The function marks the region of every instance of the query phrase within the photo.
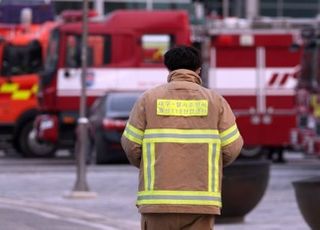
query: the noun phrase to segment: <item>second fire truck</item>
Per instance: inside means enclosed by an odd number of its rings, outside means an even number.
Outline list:
[[[318,21],[300,31],[302,39],[300,43],[294,45],[302,47],[301,64],[301,68],[297,71],[298,81],[296,89],[297,122],[295,127],[291,131],[291,143],[295,150],[302,151],[307,155],[320,156],[320,70],[319,66],[320,60],[320,33],[318,29],[320,22]]]
[[[37,141],[34,137],[33,126],[34,119],[38,113],[37,105],[38,73],[43,68],[43,61],[46,53],[50,30],[54,27],[54,14],[52,5],[41,1],[34,2],[30,1],[2,1],[0,5],[0,33],[1,37],[0,42],[0,142],[1,149],[10,149],[12,143],[14,148],[25,157],[38,157],[51,155],[55,151],[55,146],[49,143]]]

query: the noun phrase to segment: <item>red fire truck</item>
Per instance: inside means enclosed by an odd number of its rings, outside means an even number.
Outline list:
[[[36,95],[38,88],[38,77],[37,72],[41,70],[46,53],[50,29],[54,27],[52,6],[47,3],[35,3],[27,1],[18,3],[15,1],[2,1],[0,5],[0,31],[1,35],[0,48],[0,58],[1,62],[0,69],[0,144],[2,149],[9,148],[8,143],[13,143],[15,148],[26,157],[46,155],[54,150],[55,146],[47,143],[41,143],[32,138],[32,127],[34,119],[38,112]],[[22,20],[20,24],[20,16]]]
[[[210,32],[211,38],[211,47],[209,81],[209,88],[215,89],[223,95],[230,104],[237,117],[237,123],[245,141],[245,146],[241,155],[248,157],[255,157],[265,152],[270,153],[274,151],[280,154],[284,149],[289,147],[289,139],[288,135],[291,128],[296,124],[295,110],[294,89],[296,82],[295,72],[298,67],[300,57],[298,52],[292,53],[289,48],[291,44],[298,38],[297,30],[265,29],[233,30],[224,29]]]
[[[198,29],[190,26],[188,16],[185,11],[115,11],[102,21],[89,21],[89,36],[88,40],[89,64],[87,79],[88,107],[96,97],[100,96],[109,90],[144,90],[159,84],[166,82],[167,71],[162,64],[162,55],[169,48],[176,45],[189,45],[193,42],[199,43],[198,37],[209,39],[208,47],[203,47],[203,53],[208,52],[209,58],[205,62],[208,67],[207,77],[208,87],[218,91],[228,100],[237,116],[239,127],[245,141],[244,156],[255,157],[265,150],[285,149],[289,143],[289,131],[295,124],[294,88],[296,81],[293,73],[299,62],[299,53],[290,53],[289,49],[295,38],[297,30],[267,29],[253,29],[249,27],[238,29],[226,29],[225,24],[219,27],[208,25],[204,28]],[[78,116],[80,89],[80,52],[82,24],[74,22],[61,25],[52,32],[48,55],[45,70],[41,77],[41,90],[39,96],[42,115],[38,116],[36,121],[37,137],[60,146],[68,143],[73,145],[75,136],[75,128]]]
[[[320,74],[319,63],[320,59],[319,52],[319,32],[316,26],[310,26],[303,29],[301,33],[302,41],[299,45],[302,47],[303,51],[301,57],[301,68],[297,71],[298,81],[296,89],[297,122],[296,127],[291,130],[291,143],[294,148],[307,154],[320,156]]]

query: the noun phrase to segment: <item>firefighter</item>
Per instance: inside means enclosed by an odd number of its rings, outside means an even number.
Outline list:
[[[124,149],[131,164],[140,169],[138,195],[136,204],[141,214],[141,229],[153,230],[184,229],[204,230],[213,229],[214,215],[219,215],[221,206],[221,186],[222,168],[235,160],[239,153],[243,144],[242,138],[237,128],[235,117],[225,99],[216,93],[201,86],[200,70],[201,62],[200,52],[196,48],[185,46],[180,46],[171,49],[164,54],[164,63],[169,71],[168,82],[145,92],[138,100],[132,110],[121,140]]]

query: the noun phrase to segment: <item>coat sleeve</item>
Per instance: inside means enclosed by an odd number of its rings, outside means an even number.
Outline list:
[[[146,125],[145,106],[144,108],[143,98],[139,98],[135,104],[130,114],[130,116],[125,129],[121,138],[121,145],[125,152],[130,163],[136,167],[140,168],[141,157],[142,153],[142,142]]]
[[[243,140],[241,135],[237,127],[236,120],[234,115],[227,101],[223,98],[221,98],[221,104],[219,122],[218,126],[221,143],[221,150],[223,162],[224,167],[230,164],[237,158],[240,153],[241,149],[243,145]]]

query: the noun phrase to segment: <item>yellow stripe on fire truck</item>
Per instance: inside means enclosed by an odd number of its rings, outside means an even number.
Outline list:
[[[38,89],[38,85],[36,84],[35,84],[29,89],[19,89],[19,87],[20,87],[18,83],[5,83],[0,86],[0,94],[11,94],[11,99],[14,100],[28,100],[33,95],[37,93]]]

